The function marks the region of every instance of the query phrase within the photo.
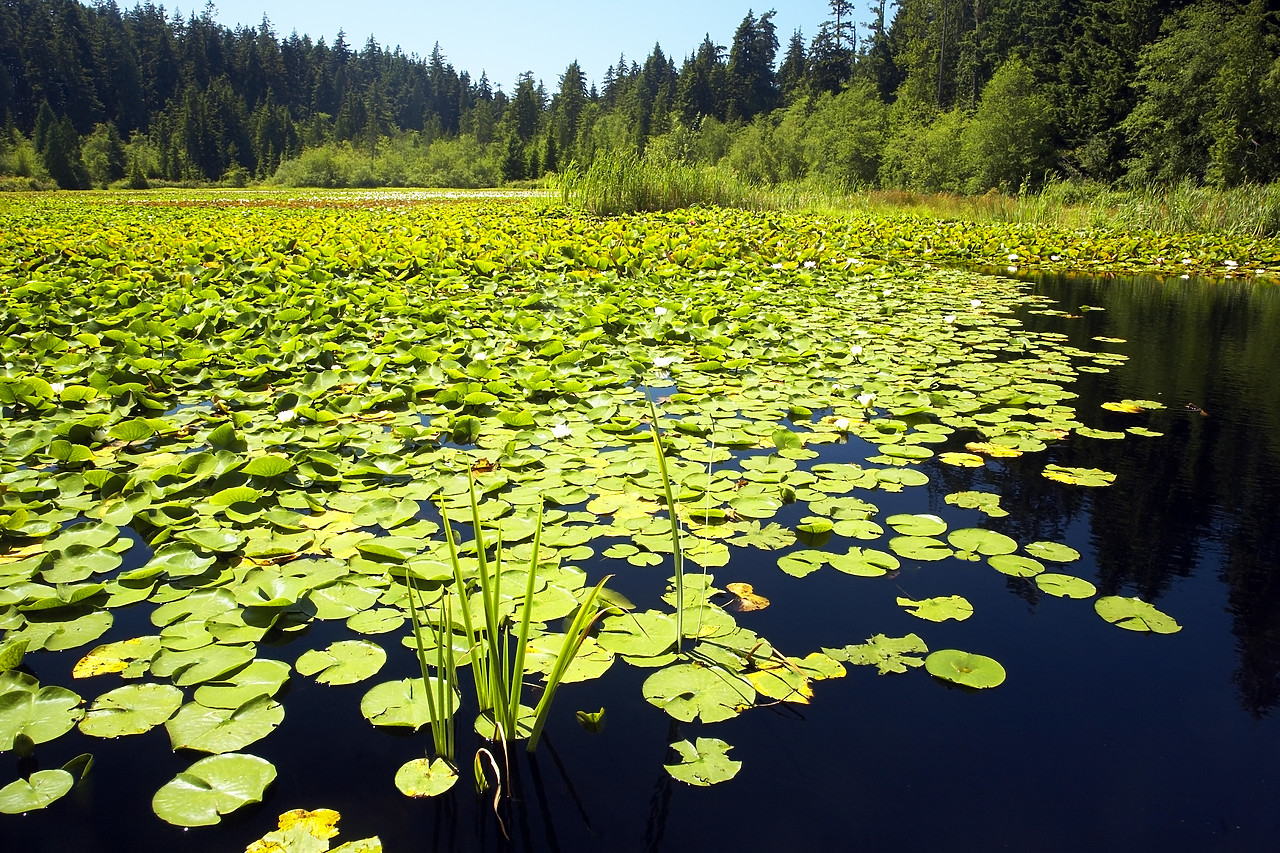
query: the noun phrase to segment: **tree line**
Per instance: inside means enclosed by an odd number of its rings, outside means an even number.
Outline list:
[[[864,21],[847,0],[830,0],[830,15],[810,38],[796,30],[782,46],[771,12],[748,12],[725,46],[708,36],[679,63],[657,44],[642,62],[621,55],[596,86],[574,60],[550,89],[526,72],[509,92],[454,68],[438,44],[428,58],[380,46],[372,36],[356,49],[341,30],[332,43],[295,33],[281,38],[266,17],[256,26],[218,24],[212,4],[184,18],[148,1],[124,12],[111,0],[87,6],[73,0],[6,0],[0,7],[0,93],[5,131],[0,136],[0,173],[66,187],[273,180],[288,184],[477,186],[525,180],[588,164],[602,152],[624,152],[694,164],[719,164],[758,182],[815,181],[831,187],[875,186],[964,193],[1014,189],[1056,178],[1144,184],[1185,180],[1221,186],[1273,181],[1280,173],[1280,18],[1264,0],[913,0],[877,1]]]

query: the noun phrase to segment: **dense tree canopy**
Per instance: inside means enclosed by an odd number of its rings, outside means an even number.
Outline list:
[[[621,56],[595,87],[574,60],[551,88],[525,73],[508,93],[453,67],[438,44],[427,58],[386,49],[371,37],[355,49],[341,30],[332,44],[293,32],[282,38],[269,20],[228,29],[214,20],[212,6],[184,18],[150,2],[122,11],[113,0],[6,0],[0,7],[0,172],[71,188],[114,183],[241,181],[270,178],[307,183],[447,183],[468,185],[536,178],[611,150],[731,166],[757,181],[799,180],[978,192],[1063,177],[1139,183],[1190,180],[1225,186],[1274,180],[1280,172],[1280,18],[1264,0],[877,0],[865,21],[851,2],[830,2],[830,15],[809,41],[797,30],[781,46],[771,12],[748,11],[726,45],[709,35],[681,62],[656,45],[642,62]]]

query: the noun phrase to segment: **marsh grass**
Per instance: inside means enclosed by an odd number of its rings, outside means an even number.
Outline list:
[[[1098,182],[1047,180],[1036,190],[1025,182],[1015,195],[992,191],[982,195],[919,192],[910,190],[849,188],[808,181],[762,186],[746,181],[726,166],[697,166],[610,152],[597,157],[584,172],[572,166],[559,176],[555,187],[564,203],[601,215],[672,210],[700,204],[756,210],[771,209],[835,215],[853,213],[981,222],[1003,222],[1070,229],[1103,228],[1169,234],[1217,234],[1238,237],[1267,237],[1280,235],[1280,183],[1223,189],[1200,186],[1186,180],[1176,185],[1115,189]]]

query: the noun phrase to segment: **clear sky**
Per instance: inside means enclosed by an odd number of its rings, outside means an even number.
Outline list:
[[[215,0],[217,21],[231,29],[240,24],[258,26],[265,12],[280,39],[295,31],[331,43],[341,27],[351,48],[362,49],[371,33],[382,47],[428,56],[436,42],[456,71],[469,71],[474,81],[486,70],[492,85],[511,93],[518,74],[529,70],[554,93],[561,73],[576,58],[589,81],[600,84],[607,68],[624,52],[629,61],[643,62],[657,42],[678,65],[709,33],[716,44],[727,46],[750,8],[757,14],[776,7],[775,24],[780,45],[779,62],[794,29],[801,28],[807,44],[829,13],[827,0],[798,0],[772,5],[754,0],[594,0],[525,0],[516,3],[484,0]],[[185,17],[204,8],[204,0],[192,0],[176,6]],[[856,18],[861,25],[869,16],[865,2],[858,2]]]

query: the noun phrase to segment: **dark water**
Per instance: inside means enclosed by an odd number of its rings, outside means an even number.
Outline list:
[[[1081,349],[1124,352],[1126,365],[1075,382],[1081,421],[1108,430],[1144,423],[1166,436],[1108,441],[1079,438],[1043,453],[974,470],[935,466],[930,487],[869,496],[883,511],[935,512],[957,526],[989,526],[1024,542],[1049,538],[1075,546],[1084,558],[1064,570],[1094,581],[1102,594],[1139,595],[1180,621],[1184,630],[1172,636],[1139,635],[1105,624],[1087,601],[1057,600],[981,564],[952,560],[903,569],[896,577],[866,580],[824,570],[800,580],[782,574],[771,555],[719,570],[717,581],[746,580],[775,602],[770,609],[737,617],[790,655],[916,631],[934,648],[960,648],[996,657],[1009,671],[1004,686],[980,693],[948,688],[920,670],[884,678],[861,666],[842,679],[818,683],[812,705],[760,708],[714,726],[679,725],[639,698],[646,672],[618,664],[599,682],[564,687],[537,761],[513,752],[514,798],[501,808],[510,842],[465,775],[454,794],[435,802],[406,800],[392,786],[397,766],[425,750],[429,735],[395,735],[371,728],[358,711],[365,684],[331,689],[296,675],[284,698],[286,723],[250,750],[276,763],[281,775],[262,806],[235,813],[216,829],[179,831],[153,817],[148,796],[190,762],[170,752],[164,731],[106,743],[74,733],[39,749],[44,767],[91,749],[99,762],[90,783],[45,813],[0,818],[0,851],[238,850],[270,829],[285,809],[329,807],[343,812],[339,841],[379,834],[388,850],[1085,850],[1266,850],[1280,837],[1280,389],[1280,289],[1235,283],[1048,277],[1033,285],[1071,311],[1084,304],[1106,308],[1074,318],[1027,316],[1029,326],[1067,334]],[[736,780],[709,790],[673,782],[662,769],[671,740],[701,736],[723,738],[744,765]],[[912,618],[893,602],[899,596],[962,595],[975,605],[967,622],[936,625]],[[1103,468],[1119,475],[1109,489],[1068,488],[1037,476],[1045,462]],[[944,494],[964,488],[998,490],[1010,517],[991,519],[945,505]],[[287,660],[346,636],[345,627],[329,624],[262,654]],[[633,568],[616,586],[640,601],[653,599],[666,572]],[[1126,398],[1162,400],[1169,408],[1146,417],[1109,413],[1099,403]],[[609,714],[604,732],[590,735],[575,724],[571,711],[603,707]],[[410,676],[416,667],[408,653],[393,648],[379,679]],[[64,684],[77,652],[40,663],[42,680]],[[107,640],[146,632],[125,612]],[[1126,338],[1124,345],[1094,342],[1096,335]]]

